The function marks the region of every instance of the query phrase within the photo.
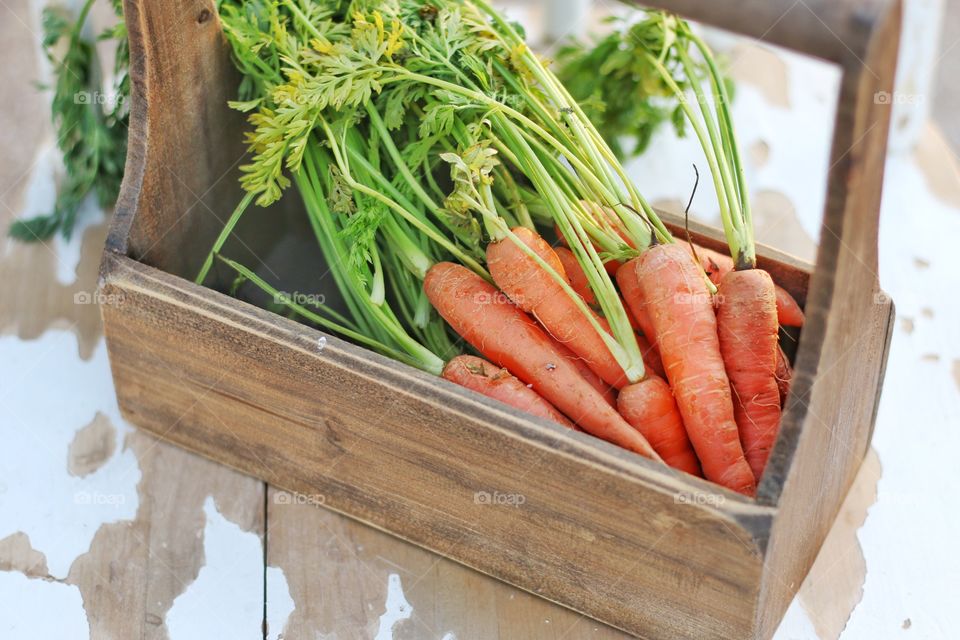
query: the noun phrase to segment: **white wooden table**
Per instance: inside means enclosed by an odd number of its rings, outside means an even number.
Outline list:
[[[95,214],[69,244],[59,240],[40,246],[0,246],[0,638],[237,638],[276,638],[522,640],[624,637],[620,633],[313,505],[323,497],[294,497],[158,441],[123,422],[116,406],[93,293],[105,222]],[[780,639],[952,638],[960,624],[957,595],[960,473],[954,454],[960,447],[960,301],[960,276],[954,244],[960,236],[960,165],[933,128],[926,128],[917,152],[889,158],[881,235],[881,282],[898,304],[899,318],[872,452],[814,568],[776,636]],[[733,52],[739,86],[736,113],[748,152],[760,239],[812,259],[818,233],[835,77],[817,65],[751,46]],[[39,2],[0,0],[0,119],[0,225],[50,207],[57,168],[43,98],[32,84],[41,73],[36,42]],[[686,199],[697,151],[690,143],[670,143],[666,136],[655,144],[659,154],[633,163],[630,170],[651,198],[668,204]],[[713,220],[708,188],[702,189],[694,206],[701,218]]]

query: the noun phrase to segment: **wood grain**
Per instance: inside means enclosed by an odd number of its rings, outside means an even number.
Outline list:
[[[550,640],[563,637],[576,638],[589,629],[591,639],[610,640],[625,638],[624,634],[451,561],[315,505],[324,501],[321,495],[295,495],[272,488],[268,498],[268,565],[282,568],[297,606],[283,629],[286,638],[334,637],[339,638],[374,637],[387,599],[388,576],[396,575],[413,610],[411,618],[393,628],[393,638],[443,638],[448,636],[459,638]],[[269,621],[273,632],[282,621]]]

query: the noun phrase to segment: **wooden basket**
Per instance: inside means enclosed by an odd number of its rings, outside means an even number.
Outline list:
[[[877,285],[878,217],[890,108],[874,95],[892,88],[900,25],[899,3],[892,0],[659,0],[650,4],[833,62],[843,71],[820,245],[815,269],[765,248],[760,262],[806,307],[807,320],[796,356],[796,373],[781,433],[755,501],[670,470],[596,439],[541,421],[360,348],[190,281],[239,197],[235,166],[242,154],[242,117],[226,107],[238,84],[211,0],[125,1],[132,60],[133,101],[128,169],[102,263],[104,325],[120,407],[129,421],[168,440],[290,491],[323,495],[328,507],[643,638],[770,638],[818,552],[869,445],[887,356],[894,309]],[[253,252],[291,277],[321,274],[320,266],[299,259],[297,242],[279,234],[306,217],[278,209],[246,215],[228,255]],[[708,245],[722,247],[718,231],[698,228],[698,237]],[[520,507],[498,504],[513,493],[523,497]]]

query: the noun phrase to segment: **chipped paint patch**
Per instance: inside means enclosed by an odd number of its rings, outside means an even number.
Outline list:
[[[394,640],[393,630],[396,625],[411,618],[413,614],[413,607],[405,598],[399,574],[391,573],[388,578],[387,593],[384,612],[379,619],[379,626],[374,640]]]
[[[225,518],[217,509],[213,497],[206,497],[203,508],[206,521],[202,536],[205,562],[196,579],[175,600],[166,617],[166,624],[170,640],[190,640],[194,638],[229,638],[239,640],[261,640],[263,616],[263,549],[260,538],[255,534],[247,532]]]
[[[295,603],[291,596],[286,578],[282,569],[275,567],[266,567],[267,622],[267,640],[282,640],[285,636],[286,623],[295,608]],[[270,621],[278,621],[272,627]]]
[[[48,571],[44,555],[32,548],[29,537],[20,531],[0,540],[0,571],[17,571],[29,577],[38,577],[43,578],[48,577]]]
[[[905,316],[902,316],[900,320],[901,329],[907,334],[909,335],[913,333],[915,329],[915,322],[913,318]]]
[[[121,438],[129,429],[121,417],[116,402],[105,346],[101,342],[87,363],[78,357],[76,338],[69,332],[49,331],[36,341],[23,341],[11,336],[0,337],[0,399],[5,417],[0,423],[0,436],[5,444],[0,450],[0,469],[10,470],[3,474],[7,489],[0,494],[0,537],[20,530],[29,536],[35,549],[45,554],[51,576],[65,578],[72,562],[88,549],[96,531],[104,524],[134,518],[138,505],[137,485],[141,472],[133,452],[124,450],[114,454],[96,470],[81,478],[68,473],[68,451],[78,429],[91,422],[98,412],[123,429],[114,433],[114,450],[120,450]]]

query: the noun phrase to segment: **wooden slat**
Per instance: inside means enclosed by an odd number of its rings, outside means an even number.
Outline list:
[[[404,599],[412,606],[411,618],[392,627],[394,638],[482,638],[486,640],[551,640],[582,637],[587,633],[597,640],[618,640],[628,637],[624,633],[602,625],[579,614],[529,594],[391,536],[315,505],[323,502],[323,495],[297,496],[272,488],[268,500],[268,565],[282,569],[297,607],[288,620],[267,620],[272,635],[283,631],[288,638],[334,637],[339,638],[373,638],[388,604],[388,583],[394,575]]]

